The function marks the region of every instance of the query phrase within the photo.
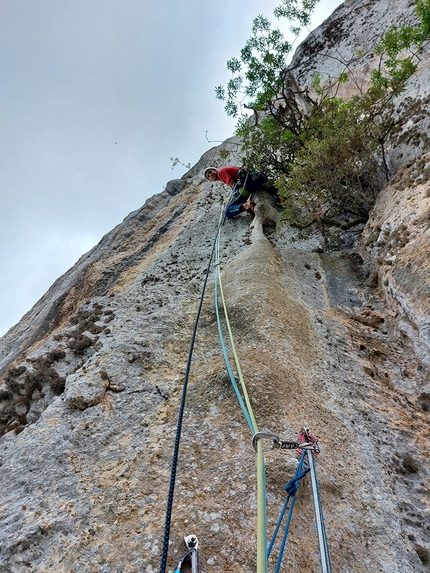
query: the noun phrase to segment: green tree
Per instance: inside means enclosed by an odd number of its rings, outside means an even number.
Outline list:
[[[215,88],[216,98],[225,101],[225,110],[228,115],[234,117],[241,115],[241,106],[263,111],[270,106],[274,112],[274,100],[278,99],[278,94],[285,99],[288,83],[284,74],[287,64],[287,57],[294,45],[287,40],[278,28],[272,28],[271,21],[259,14],[253,21],[251,36],[246,42],[240,53],[240,57],[234,57],[227,61],[227,69],[231,72],[232,76],[226,86],[220,85]],[[312,12],[319,0],[282,0],[280,5],[274,10],[274,14],[277,18],[286,17],[292,25],[290,29],[294,37],[298,36],[303,27],[309,25]],[[248,103],[243,103],[246,98]]]
[[[237,131],[243,142],[244,163],[263,171],[276,182],[284,202],[284,212],[288,221],[302,229],[312,230],[316,227],[326,233],[333,229],[345,229],[365,220],[378,192],[389,175],[385,160],[385,147],[394,129],[403,121],[407,113],[396,110],[396,97],[404,90],[406,82],[416,69],[422,48],[430,38],[430,0],[417,0],[415,9],[419,21],[418,25],[392,26],[373,48],[380,58],[378,67],[371,73],[369,89],[345,101],[336,97],[337,87],[348,79],[349,62],[343,61],[345,69],[333,84],[323,86],[317,74],[313,86],[317,98],[311,99],[308,93],[299,89],[286,66],[286,56],[291,50],[291,44],[285,41],[279,30],[272,30],[270,22],[260,15],[254,22],[251,38],[247,41],[239,59],[233,58],[226,65],[233,75],[226,88],[218,85],[215,96],[224,100],[226,113],[236,118],[242,105],[254,111],[253,118],[243,114],[238,120]],[[275,16],[288,18],[295,34],[308,23],[317,1],[284,0],[275,10]]]

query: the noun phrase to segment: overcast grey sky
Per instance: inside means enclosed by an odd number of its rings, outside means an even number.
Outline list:
[[[171,156],[193,165],[205,151],[215,144],[207,144],[205,133],[213,140],[222,140],[233,134],[234,122],[225,116],[222,103],[214,98],[214,86],[229,80],[225,60],[237,55],[250,33],[252,20],[259,12],[271,18],[277,0],[182,0],[1,0],[0,7],[0,123],[0,336],[18,321],[48,289],[50,285],[131,211],[140,207],[149,196],[161,192],[168,180],[180,177],[186,170],[180,166],[172,170]],[[316,28],[342,0],[322,0],[311,25]]]

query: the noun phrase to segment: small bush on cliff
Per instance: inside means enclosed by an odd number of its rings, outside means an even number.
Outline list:
[[[365,220],[379,190],[389,174],[385,160],[385,147],[390,136],[403,120],[405,113],[396,115],[395,99],[403,90],[408,79],[416,69],[420,51],[430,37],[430,0],[419,0],[416,4],[416,13],[419,19],[418,26],[392,26],[372,49],[380,58],[379,66],[371,73],[369,89],[345,101],[335,96],[338,86],[348,80],[347,70],[350,62],[344,61],[345,69],[336,82],[323,88],[317,76],[313,86],[316,97],[312,100],[306,91],[300,91],[286,65],[286,57],[292,48],[279,30],[271,28],[270,22],[261,16],[255,18],[251,36],[242,50],[239,58],[233,58],[226,63],[233,76],[226,86],[216,87],[216,97],[224,101],[227,114],[237,118],[242,106],[254,111],[253,119],[242,113],[236,130],[243,142],[244,163],[263,171],[276,182],[283,200],[286,219],[295,226],[309,231],[318,228],[324,233],[333,228],[345,229]],[[302,26],[307,25],[318,0],[283,0],[275,10],[275,16],[288,18],[293,24],[293,32],[297,34]]]
[[[301,229],[317,225],[324,233],[324,227],[335,227],[345,229],[366,221],[371,207],[386,176],[384,145],[399,120],[393,120],[392,95],[373,84],[365,94],[354,96],[347,101],[334,97],[323,97],[315,104],[310,117],[306,119],[304,128],[299,137],[300,143],[287,174],[281,173],[276,181],[284,202],[284,210],[288,220]]]

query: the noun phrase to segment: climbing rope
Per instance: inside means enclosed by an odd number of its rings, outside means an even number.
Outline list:
[[[257,573],[267,573],[267,561],[278,533],[290,500],[291,504],[287,518],[275,573],[279,573],[281,565],[299,481],[309,472],[311,480],[322,573],[332,573],[329,553],[313,455],[319,452],[316,438],[303,429],[300,438],[300,443],[292,442],[281,442],[278,436],[264,432],[259,432],[244,379],[242,370],[236,349],[226,306],[219,267],[219,241],[220,233],[227,209],[222,210],[207,267],[191,339],[183,385],[175,439],[165,520],[163,546],[159,573],[165,573],[167,561],[174,493],[181,435],[188,383],[196,335],[208,279],[214,253],[216,258],[215,271],[215,305],[219,335],[228,373],[240,405],[253,436],[253,445],[257,453]],[[301,457],[295,476],[285,487],[288,495],[270,543],[267,548],[266,531],[266,486],[263,448],[260,438],[273,438],[273,446],[282,449],[298,449]],[[218,303],[218,284],[230,342],[243,395],[243,399],[232,371],[223,335]],[[178,563],[175,573],[179,573],[185,560],[191,560],[192,573],[198,573],[197,546],[193,547],[187,544],[188,550]],[[309,468],[302,472],[305,455],[307,458]]]
[[[267,561],[274,544],[290,500],[291,502],[275,572],[279,573],[285,548],[295,502],[298,483],[307,473],[311,471],[311,480],[314,500],[315,516],[320,554],[322,573],[331,573],[331,567],[326,534],[324,525],[313,456],[319,453],[318,439],[302,427],[299,442],[281,442],[278,436],[265,432],[259,432],[244,379],[229,319],[220,270],[220,245],[221,229],[216,236],[215,259],[215,286],[214,293],[217,322],[221,345],[228,373],[234,390],[246,420],[253,435],[253,446],[257,453],[257,573],[267,573]],[[272,539],[267,550],[266,531],[266,489],[263,448],[261,442],[261,438],[268,438],[273,440],[273,447],[284,449],[297,449],[301,456],[295,477],[287,484],[286,489],[288,496],[281,514]],[[225,343],[218,304],[218,286],[231,347],[243,396],[241,395],[233,372]],[[308,469],[302,471],[306,454],[311,461]]]
[[[169,487],[165,519],[163,545],[160,566],[160,573],[165,573],[166,569],[170,534],[171,520],[174,493],[181,435],[188,383],[195,341],[206,288],[212,261],[216,247],[218,235],[224,218],[224,208],[219,221],[219,222],[208,263],[201,293],[200,300],[194,325],[192,335],[185,373],[177,424]]]
[[[267,557],[269,557],[278,534],[282,522],[290,500],[291,502],[286,522],[284,533],[281,544],[277,563],[275,573],[279,573],[281,566],[292,516],[296,498],[296,494],[298,489],[299,481],[310,471],[309,468],[304,471],[302,471],[305,456],[305,452],[303,452],[298,465],[295,476],[291,481],[287,483],[285,489],[288,495],[275,528],[272,538],[267,550]]]
[[[240,393],[234,374],[233,374],[224,339],[218,303],[218,286],[219,284],[222,297],[224,312],[226,314],[226,308],[219,269],[220,264],[219,259],[219,234],[216,248],[215,271],[215,285],[214,289],[215,307],[217,322],[221,345],[228,373],[234,390],[244,415],[247,421],[253,435],[256,435],[256,426],[255,419],[251,417]],[[233,341],[233,352],[238,361],[236,349]],[[245,387],[245,395],[248,399],[246,400],[249,404],[249,398],[246,391],[246,385]],[[238,372],[242,373],[239,362]],[[230,323],[227,321],[228,327],[230,327]],[[231,331],[229,330],[229,335]]]
[[[221,345],[228,373],[234,390],[244,415],[253,434],[253,444],[258,456],[257,479],[258,516],[257,521],[257,573],[267,573],[267,561],[271,552],[290,501],[290,506],[276,566],[275,573],[280,572],[284,552],[297,493],[298,482],[310,471],[315,513],[315,518],[320,554],[321,569],[322,573],[332,573],[326,533],[324,523],[313,456],[319,453],[318,439],[302,427],[299,442],[281,442],[276,435],[258,431],[249,396],[245,383],[229,320],[220,271],[219,247],[221,232],[220,230],[216,239],[215,262],[215,309]],[[271,541],[266,552],[266,493],[263,451],[261,441],[261,437],[273,439],[273,447],[284,449],[297,449],[301,456],[295,476],[285,487],[288,496],[280,516]],[[233,355],[244,399],[241,395],[231,367],[223,334],[218,304],[218,286]],[[303,472],[303,464],[307,455],[309,467]]]
[[[174,493],[179,453],[180,440],[181,436],[183,419],[185,407],[189,376],[197,330],[212,261],[221,227],[225,219],[228,207],[228,205],[222,209],[207,267],[204,282],[202,287],[199,305],[193,329],[185,373],[177,424],[172,463],[165,519],[164,530],[162,554],[160,564],[160,573],[165,573],[167,564],[168,548],[170,535],[171,519]]]
[[[222,284],[221,275],[219,271],[219,243],[220,231],[216,238],[215,292],[215,306],[219,333],[225,361],[232,384],[246,419],[254,436],[259,432],[244,379],[242,370],[236,348],[228,315]],[[260,439],[257,442],[257,573],[267,573],[266,538],[266,489],[264,459],[263,449]],[[217,284],[219,286],[226,325],[237,371],[244,398],[244,402],[240,395],[235,378],[232,372],[224,340],[218,307],[218,291]]]
[[[221,233],[220,229],[216,239],[215,270],[215,286],[214,293],[217,322],[222,349],[229,376],[243,413],[253,434],[253,445],[257,453],[257,497],[258,501],[257,538],[257,573],[267,573],[267,561],[271,552],[290,501],[291,501],[280,548],[275,573],[279,573],[281,566],[294,507],[299,482],[306,474],[310,472],[314,504],[316,526],[320,553],[321,573],[332,573],[327,540],[313,456],[319,453],[318,439],[302,427],[299,442],[292,442],[280,441],[279,436],[266,432],[259,432],[254,415],[245,383],[233,336],[224,295],[220,270],[219,246]],[[266,551],[266,495],[264,461],[261,438],[268,438],[273,440],[272,447],[282,449],[297,449],[301,456],[295,476],[285,487],[288,495],[270,543]],[[218,305],[218,285],[231,347],[244,399],[241,395],[234,375],[232,371],[223,333]],[[303,471],[303,467],[306,455],[309,467]]]
[[[310,470],[311,482],[314,506],[315,518],[319,547],[321,567],[322,573],[332,573],[331,563],[323,515],[321,501],[320,497],[315,465],[313,457],[313,453],[308,450],[303,453],[307,453],[308,462]]]

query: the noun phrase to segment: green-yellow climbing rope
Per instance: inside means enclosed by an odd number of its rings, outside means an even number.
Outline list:
[[[266,493],[265,472],[263,448],[260,439],[257,442],[257,573],[267,573],[266,506]],[[247,413],[244,412],[254,436],[259,432],[244,379],[242,370],[236,348],[230,323],[222,284],[221,275],[219,271],[219,245],[220,231],[217,238],[216,245],[216,271],[215,282],[216,286],[215,291],[217,296],[217,286],[218,284],[231,347],[246,407]],[[224,344],[220,320],[218,320],[218,324],[224,355],[231,378],[232,376],[228,356]],[[215,299],[215,303],[218,319],[218,301]],[[240,402],[243,409],[243,401],[240,401]]]

